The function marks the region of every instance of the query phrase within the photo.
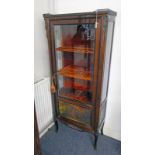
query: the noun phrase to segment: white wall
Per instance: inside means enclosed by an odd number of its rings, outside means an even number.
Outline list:
[[[49,11],[49,1],[47,0],[34,0],[34,81],[36,82],[45,77],[49,77],[50,75],[50,68],[49,61],[48,46],[47,41],[45,27],[45,23],[42,14],[50,12]],[[47,127],[47,126],[51,120],[53,120],[53,116],[49,115],[52,111],[53,110],[48,108],[50,107],[51,101],[47,104],[41,109],[39,104],[40,104],[38,100],[43,101],[43,106],[45,102],[46,103],[42,98],[41,95],[38,97],[36,97],[39,94],[36,94],[36,91],[34,91],[35,95],[33,96],[35,96],[36,112],[38,120],[38,125],[40,133],[40,138],[46,131],[47,133],[47,129],[46,128],[43,132],[42,129],[46,127]],[[48,112],[47,115],[44,114],[44,111]],[[46,116],[48,116],[46,118],[42,118]],[[50,124],[50,126],[48,126],[49,127],[54,124]],[[49,100],[52,98],[48,98]],[[48,95],[47,93],[47,95],[46,98]],[[50,6],[52,6],[51,4]],[[44,93],[43,91],[42,93]],[[38,110],[37,108],[38,106]],[[50,111],[48,110],[52,110]],[[43,121],[40,121],[41,120]]]
[[[73,0],[57,0],[53,3],[54,0],[48,0],[52,3],[50,4],[55,4],[55,7],[52,6],[50,10],[52,14],[53,13],[69,13],[78,12],[93,11],[97,9],[109,8],[110,9],[117,11],[117,16],[116,21],[114,38],[113,51],[111,68],[111,72],[109,88],[109,92],[107,108],[106,119],[104,129],[104,134],[110,136],[119,140],[121,139],[121,80],[120,76],[121,72],[120,67],[121,69],[121,50],[120,43],[121,45],[121,40],[120,36],[121,36],[120,16],[121,4],[121,0]]]
[[[41,79],[50,75],[49,61],[48,52],[48,47],[47,42],[45,29],[45,25],[44,20],[42,14],[47,13],[48,13],[48,4],[49,6],[48,0],[34,0],[34,7],[35,5],[34,12],[35,10],[34,15],[34,80],[37,81]]]

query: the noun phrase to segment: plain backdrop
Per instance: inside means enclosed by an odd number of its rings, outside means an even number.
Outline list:
[[[34,62],[35,70],[35,81],[39,80],[45,77],[49,76],[49,61],[48,54],[47,41],[45,31],[44,21],[42,15],[44,13],[50,13],[54,14],[67,13],[81,12],[94,11],[97,9],[101,9],[108,8],[113,10],[117,12],[114,37],[113,50],[111,68],[110,78],[109,91],[107,108],[105,124],[104,129],[104,134],[117,139],[121,141],[121,81],[120,83],[121,79],[120,77],[121,73],[121,50],[120,46],[121,42],[120,19],[120,0],[84,0],[86,1],[80,0],[75,1],[69,0],[66,1],[62,0],[43,0],[45,1],[39,0],[35,0],[35,40],[34,44],[35,46],[34,50],[35,54],[35,64]]]

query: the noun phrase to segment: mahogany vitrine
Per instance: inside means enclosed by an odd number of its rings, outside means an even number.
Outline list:
[[[65,14],[43,14],[45,22],[47,35],[49,50],[49,56],[51,67],[51,89],[52,97],[55,109],[55,123],[58,130],[58,120],[59,120],[68,125],[81,130],[90,132],[94,134],[95,138],[94,145],[96,149],[98,134],[101,130],[104,124],[104,120],[105,116],[107,99],[110,68],[113,38],[115,21],[116,12],[108,9],[100,10],[92,12],[79,13]]]

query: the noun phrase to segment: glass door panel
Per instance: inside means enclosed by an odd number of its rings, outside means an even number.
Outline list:
[[[59,110],[62,117],[70,119],[84,124],[91,126],[91,122],[92,118],[91,120],[92,115],[92,111],[88,109],[68,103],[67,102],[59,101]]]
[[[57,63],[58,87],[58,95],[62,97],[69,98],[83,102],[90,102],[92,101],[93,91],[93,84],[94,64],[95,42],[95,29],[94,24],[81,24],[77,25],[54,25],[55,45],[56,59]]]

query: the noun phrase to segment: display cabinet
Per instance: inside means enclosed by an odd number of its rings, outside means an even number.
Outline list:
[[[63,14],[43,14],[44,17],[47,35],[49,50],[49,56],[51,67],[51,89],[52,97],[55,109],[55,123],[58,130],[58,120],[59,120],[68,125],[77,129],[90,132],[94,134],[95,138],[94,145],[96,149],[98,134],[101,130],[104,124],[108,91],[109,76],[110,72],[110,67],[112,48],[114,29],[116,12],[108,9],[103,10],[99,10],[92,12],[81,13]]]

